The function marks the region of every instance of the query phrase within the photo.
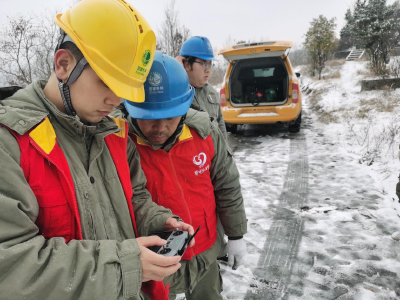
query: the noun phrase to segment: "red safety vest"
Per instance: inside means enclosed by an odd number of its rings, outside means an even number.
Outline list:
[[[45,118],[41,123],[23,135],[17,133],[4,125],[15,137],[21,149],[21,167],[27,180],[37,199],[39,207],[39,212],[36,223],[39,229],[39,233],[47,239],[54,237],[64,237],[67,243],[71,240],[82,240],[81,224],[74,186],[68,163],[62,150],[58,145],[54,129],[49,119]],[[130,178],[130,172],[127,157],[127,122],[121,119],[114,119],[119,128],[124,128],[116,133],[106,136],[105,140],[117,170],[124,192],[132,221],[132,225],[136,236],[138,235],[131,199],[133,194]],[[163,282],[148,281],[142,284],[142,289],[151,299],[160,300],[168,300],[168,291],[164,286]]]
[[[181,217],[183,221],[192,225],[196,231],[199,225],[201,228],[195,238],[195,246],[186,250],[183,259],[188,259],[208,249],[215,243],[217,236],[217,222],[216,203],[214,193],[214,188],[211,179],[210,173],[211,161],[214,156],[214,145],[210,134],[205,140],[195,130],[184,125],[182,133],[174,146],[167,152],[161,149],[155,150],[145,141],[137,135],[130,135],[137,147],[140,157],[141,164],[147,179],[147,183],[146,187],[152,195],[153,201],[160,205],[170,209],[175,214]]]

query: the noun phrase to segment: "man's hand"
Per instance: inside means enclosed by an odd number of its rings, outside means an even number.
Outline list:
[[[150,280],[161,281],[165,277],[174,273],[179,269],[181,265],[179,262],[182,258],[180,256],[166,257],[155,253],[147,248],[151,246],[162,246],[166,244],[166,241],[157,236],[152,236],[148,237],[141,237],[136,239],[137,242],[141,251],[140,256],[142,267],[142,283]]]
[[[179,221],[174,218],[168,218],[166,221],[165,227],[165,231],[172,231],[176,229],[177,228],[180,230],[184,231],[188,231],[189,235],[193,235],[194,234],[194,230],[192,226],[186,223]],[[193,247],[195,243],[194,238],[191,241],[188,246],[191,247]]]
[[[227,248],[228,258],[228,265],[232,267],[235,270],[241,263],[242,259],[247,252],[246,248],[246,244],[242,237],[241,239],[235,240],[228,240]]]

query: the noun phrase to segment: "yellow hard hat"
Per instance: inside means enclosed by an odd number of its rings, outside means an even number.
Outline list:
[[[80,50],[94,71],[117,96],[135,102],[143,102],[145,97],[143,86],[153,62],[156,45],[156,38],[154,32],[140,13],[124,0],[83,0],[62,14],[58,14],[55,18],[56,23],[73,41]]]

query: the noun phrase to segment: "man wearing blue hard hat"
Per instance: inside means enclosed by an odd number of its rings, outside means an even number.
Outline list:
[[[227,144],[215,121],[211,121],[207,113],[190,109],[195,92],[182,65],[176,60],[157,51],[148,78],[144,85],[145,91],[145,102],[139,103],[124,100],[125,107],[129,115],[124,111],[130,125],[130,136],[136,145],[147,180],[146,188],[150,191],[154,202],[169,209],[195,228],[199,228],[194,247],[187,249],[182,258],[181,267],[176,273],[163,279],[165,284],[171,284],[169,297],[174,300],[177,294],[186,293],[186,299],[221,299],[222,283],[217,259],[221,246],[221,239],[217,239],[217,217],[218,215],[229,239],[228,248],[231,265],[238,266],[246,252],[246,244],[242,237],[247,231],[247,223],[239,179],[239,174]]]
[[[176,59],[184,66],[189,78],[190,84],[195,87],[195,95],[190,108],[207,112],[212,119],[217,120],[219,128],[226,140],[227,140],[227,133],[219,99],[218,94],[212,86],[208,84],[208,80],[211,75],[212,69],[212,61],[215,59],[210,41],[206,37],[194,36],[185,41],[181,47],[180,54]],[[224,231],[219,220],[217,228],[222,245],[218,258],[221,260],[226,260],[227,251],[226,248],[226,243],[224,239]]]
[[[210,41],[206,37],[194,36],[185,41],[182,46],[177,60],[182,62],[188,75],[190,84],[195,88],[195,96],[191,106],[193,109],[206,111],[210,117],[216,120],[221,131],[226,139],[227,135],[225,124],[222,114],[218,94],[212,86],[208,83],[212,70],[212,63],[215,59]]]

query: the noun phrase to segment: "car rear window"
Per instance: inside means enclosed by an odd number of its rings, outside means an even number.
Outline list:
[[[268,105],[277,105],[285,102],[287,98],[288,84],[288,75],[284,64],[279,57],[266,57],[262,58],[246,59],[237,61],[232,71],[230,78],[230,89],[231,95],[230,100],[233,105],[246,106],[257,105],[261,104]]]
[[[255,77],[269,77],[273,76],[275,68],[261,68],[259,69],[253,69],[254,78]]]

